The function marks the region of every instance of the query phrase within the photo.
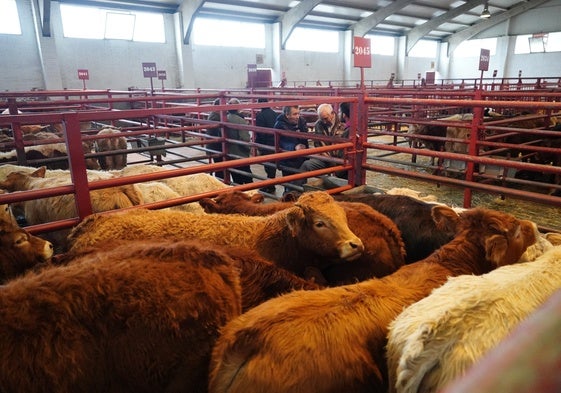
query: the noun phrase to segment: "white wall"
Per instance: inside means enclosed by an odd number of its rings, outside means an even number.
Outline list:
[[[22,35],[6,35],[0,34],[1,61],[0,62],[0,90],[30,90],[34,88],[44,88],[44,83],[42,69],[37,45],[30,1],[17,1],[20,16]]]
[[[256,55],[264,52],[263,49],[204,46],[199,46],[193,45],[191,47],[193,67],[195,71],[194,80],[195,86],[184,86],[187,88],[197,87],[204,88],[218,89],[226,87],[246,87],[247,79],[247,64],[256,64]],[[259,67],[268,67],[265,63]]]
[[[295,81],[299,86],[301,81],[315,81],[320,80],[324,81],[328,80],[339,81],[344,79],[344,58],[338,53],[324,53],[308,51],[285,50],[281,50],[281,72],[285,72],[286,77],[288,82],[288,86],[293,86]]]
[[[93,89],[125,89],[129,87],[149,87],[151,82],[143,77],[141,62],[156,62],[158,68],[167,71],[166,88],[244,88],[247,81],[247,64],[255,64],[257,55],[263,55],[264,63],[258,66],[273,69],[273,82],[279,82],[284,71],[290,86],[299,85],[306,81],[308,86],[316,81],[360,81],[360,69],[353,67],[350,32],[340,32],[340,53],[323,53],[307,51],[289,51],[280,49],[278,42],[280,25],[276,23],[266,26],[266,49],[225,48],[190,45],[183,44],[179,15],[165,15],[166,44],[142,43],[118,40],[92,40],[63,38],[58,1],[51,2],[52,37],[41,37],[33,17],[31,0],[17,0],[22,26],[22,36],[0,35],[1,62],[0,67],[0,90],[29,90],[33,88],[62,89],[82,89],[82,81],[77,78],[77,69],[88,68],[90,77],[86,87]],[[446,44],[442,44],[441,56],[437,58],[416,58],[404,55],[404,37],[397,40],[395,56],[372,55],[372,67],[364,70],[365,80],[387,81],[392,73],[396,73],[396,79],[417,79],[417,74],[435,70],[444,78],[479,78],[478,58],[447,57]],[[498,69],[498,76],[515,77],[521,69],[524,76],[560,76],[561,52],[545,54],[513,55],[513,38],[505,35],[499,38],[499,48],[496,55],[491,57],[489,77],[494,69]],[[154,87],[161,88],[161,81],[154,79]]]
[[[98,40],[67,38],[63,37],[63,33],[58,2],[51,2],[52,11],[51,15],[53,36],[56,41],[56,53],[60,66],[60,72],[62,80],[62,87],[71,89],[82,88],[82,81],[77,78],[77,69],[89,69],[89,79],[86,86],[91,89],[105,89],[109,87],[113,89],[126,89],[133,86],[139,87],[150,86],[150,80],[143,77],[142,62],[155,62],[159,70],[166,70],[167,79],[164,83],[169,87],[177,87],[178,81],[178,63],[175,48],[175,34],[172,15],[164,14],[166,43],[162,44],[125,41],[121,40]],[[153,82],[155,87],[161,87],[161,81],[154,78]]]
[[[561,60],[561,52],[522,54],[514,54],[516,36],[510,37],[498,37],[496,53],[491,55],[489,66],[489,70],[483,73],[484,78],[492,77],[493,70],[497,70],[497,77],[516,78],[520,70],[522,73],[522,77],[561,77],[561,69],[558,64]],[[468,79],[478,78],[482,75],[479,69],[479,56],[467,57],[461,57],[454,54],[448,58],[444,50],[443,56],[448,63],[449,69],[446,78],[464,78]]]

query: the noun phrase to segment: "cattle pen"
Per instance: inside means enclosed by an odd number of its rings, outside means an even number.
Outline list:
[[[474,193],[532,203],[554,211],[553,218],[558,218],[561,205],[560,165],[561,139],[555,127],[561,107],[561,90],[557,87],[541,88],[540,84],[512,84],[495,91],[495,85],[418,88],[414,86],[357,88],[243,89],[223,91],[91,91],[73,90],[14,93],[0,93],[4,107],[14,114],[3,115],[0,124],[13,137],[2,144],[2,151],[13,151],[1,164],[48,166],[63,160],[72,174],[73,184],[62,187],[0,195],[0,203],[8,203],[74,192],[79,216],[66,222],[51,223],[29,228],[33,233],[73,226],[92,212],[89,191],[109,187],[199,173],[211,173],[221,170],[236,172],[240,166],[249,165],[258,169],[268,162],[278,166],[281,159],[314,155],[319,158],[326,151],[344,149],[346,153],[343,159],[330,158],[332,166],[320,170],[267,179],[259,169],[253,171],[254,182],[244,185],[230,184],[243,191],[265,186],[286,183],[296,179],[322,178],[338,171],[348,171],[348,179],[329,191],[335,193],[367,184],[384,189],[380,175],[390,176],[392,185],[410,181],[433,193],[445,188],[453,188],[457,205],[472,207]],[[280,112],[284,105],[298,105],[311,128],[317,117],[314,109],[321,103],[331,103],[336,109],[341,102],[349,102],[351,109],[351,130],[348,140],[334,139],[308,134],[307,138],[331,141],[332,145],[295,152],[282,152],[277,139],[284,132],[255,126],[255,115],[261,108],[269,106]],[[88,182],[85,158],[127,153],[129,165],[149,163],[170,169],[162,172]],[[226,110],[234,108],[244,113],[249,125],[239,126],[253,132],[275,134],[275,146],[260,145],[253,140],[248,143],[253,153],[248,159],[228,154],[228,144],[242,144],[246,142],[229,140],[224,132]],[[82,145],[101,139],[95,134],[103,126],[116,126],[128,142],[128,149],[108,152],[84,151]],[[25,141],[21,127],[29,124],[64,125],[64,131],[57,140]],[[415,135],[408,132],[411,126],[429,124],[460,128],[467,131],[462,137]],[[53,142],[66,143],[68,156],[29,158],[25,153],[31,146]],[[144,205],[148,208],[162,208],[195,201],[212,194],[191,195]],[[545,223],[541,217],[530,217],[546,230],[561,231],[548,212]],[[211,126],[223,128],[221,136],[214,138],[205,132]],[[208,113],[217,110],[225,116],[219,121],[207,121]],[[210,140],[223,144],[223,151],[212,151],[206,147]],[[470,114],[469,121],[445,120],[456,114]],[[240,104],[232,106],[225,104],[232,97],[240,98]],[[264,156],[256,154],[257,149],[269,149],[273,154]],[[491,108],[496,117],[490,121],[483,115]],[[430,142],[440,142],[441,149],[430,150]],[[216,97],[222,101],[218,106],[210,105]],[[213,163],[214,157],[227,157],[224,161]],[[258,98],[266,98],[271,102],[258,104]],[[448,149],[449,144],[461,149]]]
[[[483,206],[510,212],[518,217],[536,222],[542,232],[561,232],[561,139],[558,135],[561,109],[561,87],[542,83],[466,85],[462,83],[428,87],[414,86],[390,86],[215,90],[159,90],[153,91],[71,90],[9,93],[0,93],[0,109],[10,112],[0,116],[2,160],[0,168],[28,166],[68,169],[72,181],[68,184],[27,191],[0,193],[0,204],[17,204],[26,201],[63,195],[73,196],[77,213],[75,217],[26,227],[31,233],[40,234],[74,227],[93,212],[91,193],[97,190],[199,174],[240,173],[240,168],[250,165],[253,183],[237,184],[226,178],[225,183],[232,189],[245,191],[283,184],[295,190],[327,189],[330,194],[368,188],[384,191],[394,187],[407,187],[426,193],[435,194],[441,202],[463,207]],[[349,138],[337,139],[307,134],[305,138],[323,140],[331,145],[297,151],[281,151],[278,137],[288,132],[255,126],[255,116],[263,107],[270,107],[280,113],[284,106],[299,106],[310,130],[317,119],[316,107],[327,102],[337,109],[342,102],[350,103],[351,115]],[[89,178],[88,162],[103,156],[126,154],[128,167],[149,165],[163,170],[95,180]],[[284,159],[310,155],[331,161],[328,168],[307,172],[296,171],[270,179],[265,176],[262,165],[274,165],[280,170]],[[128,208],[160,209],[182,205],[220,194],[222,189],[177,196]],[[226,114],[229,109],[238,109],[248,121],[247,125],[236,126],[251,132],[254,137],[248,142],[229,139],[225,131],[227,125]],[[112,137],[126,139],[128,148],[109,151],[96,151],[96,141],[107,137],[97,134],[105,126],[118,130]],[[40,125],[59,132],[44,140],[30,140],[25,126]],[[37,146],[63,144],[65,153],[49,157],[28,154]],[[246,158],[230,154],[229,147],[234,144],[248,145],[252,153]],[[444,134],[412,133],[413,128],[427,125],[440,127]],[[258,133],[273,134],[275,146],[261,145],[254,139]],[[322,153],[341,149],[345,152],[344,158],[323,158]],[[308,179],[304,188],[289,183],[298,179]],[[207,130],[219,126],[220,136],[208,135]],[[220,112],[220,120],[208,120],[211,111]],[[332,177],[338,171],[347,171],[347,179]],[[278,189],[266,196],[272,199],[281,199]],[[209,147],[210,142],[220,143],[222,149],[216,150]],[[228,105],[229,98],[239,98],[240,104]],[[272,154],[258,155],[261,149],[269,150]],[[492,370],[499,363],[496,359],[487,369]],[[460,133],[452,135],[446,133],[452,129]],[[260,98],[268,98],[268,103],[258,102]]]

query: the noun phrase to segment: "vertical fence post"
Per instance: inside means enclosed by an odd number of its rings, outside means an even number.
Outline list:
[[[351,120],[352,128],[349,136],[352,138],[355,144],[354,149],[354,172],[351,179],[353,183],[350,185],[355,186],[365,185],[366,181],[366,170],[362,167],[366,163],[367,157],[366,152],[363,146],[367,141],[368,133],[368,105],[365,101],[366,94],[363,89],[363,93],[358,96],[358,102],[355,104],[351,104]]]
[[[90,196],[84,152],[82,145],[82,137],[80,128],[80,124],[77,113],[68,113],[63,115],[63,126],[68,156],[70,172],[74,188],[74,193],[76,206],[79,218],[82,219],[89,215],[93,212]]]
[[[475,106],[473,110],[473,115],[468,150],[468,154],[471,156],[477,156],[478,154],[479,127],[482,122],[483,112],[483,108],[479,106]],[[466,167],[465,181],[473,182],[474,178],[474,171],[475,165],[473,161],[468,161]],[[471,207],[472,195],[472,188],[464,188],[464,194],[463,207],[467,208]],[[474,100],[482,100],[482,91],[481,87],[475,91]]]

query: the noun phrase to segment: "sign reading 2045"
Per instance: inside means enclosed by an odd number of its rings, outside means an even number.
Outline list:
[[[370,55],[370,47],[365,47],[359,46],[354,48],[354,54],[359,55]]]
[[[371,50],[370,39],[361,37],[353,37],[353,46],[354,62],[354,66],[356,67],[371,68]]]

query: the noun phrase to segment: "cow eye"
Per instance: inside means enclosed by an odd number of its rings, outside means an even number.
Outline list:
[[[315,222],[315,227],[318,228],[322,228],[326,226],[324,222],[320,220]]]
[[[489,230],[495,232],[499,234],[505,234],[505,230],[495,223],[492,223],[488,225]]]
[[[22,233],[23,234],[19,234],[15,240],[14,243],[16,246],[20,246],[24,243],[28,241],[28,237],[26,234]]]

